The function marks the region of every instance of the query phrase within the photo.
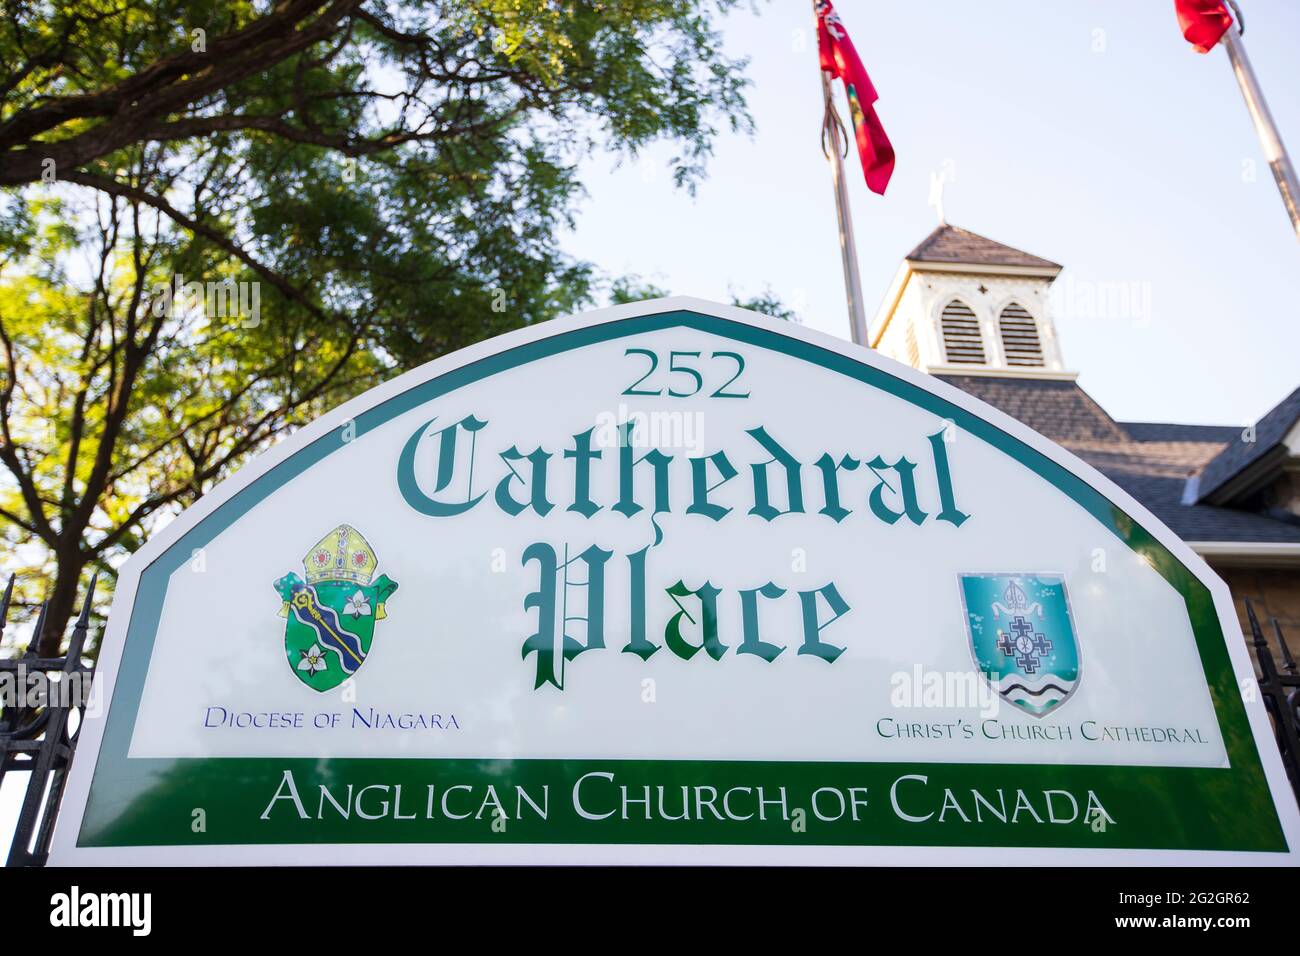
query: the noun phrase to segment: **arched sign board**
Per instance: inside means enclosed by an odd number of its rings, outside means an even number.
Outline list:
[[[334,411],[251,463],[171,524],[127,563],[119,580],[98,676],[109,707],[86,723],[53,847],[56,863],[570,862],[1293,862],[1300,826],[1262,706],[1249,691],[1252,672],[1227,589],[1185,545],[1121,490],[1061,449],[958,390],[855,346],[769,318],[689,298],[625,306],[520,330],[425,365]]]

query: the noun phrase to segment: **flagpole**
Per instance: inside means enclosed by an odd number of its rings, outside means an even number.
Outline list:
[[[841,128],[837,122],[829,122],[827,126],[830,139],[829,157],[834,188],[847,301],[853,342],[869,347],[868,335],[852,220],[842,158],[840,134]],[[832,98],[831,74],[821,70],[823,91],[827,109],[833,109]]]
[[[1271,168],[1294,230],[1300,238],[1300,186],[1297,182],[1295,171],[1268,107],[1234,23],[1224,33],[1221,41],[1226,50],[1266,158]]]
[[[823,90],[825,118],[823,137],[829,134],[830,148],[827,152],[831,167],[837,214],[847,302],[853,342],[870,348],[849,199],[842,158],[841,132],[843,128],[834,111],[832,77],[828,71],[820,70]],[[815,25],[820,28],[814,3]],[[847,132],[842,147],[847,150]]]

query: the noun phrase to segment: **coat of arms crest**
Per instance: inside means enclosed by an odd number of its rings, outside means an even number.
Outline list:
[[[281,615],[286,617],[285,650],[290,668],[298,679],[315,691],[327,691],[341,684],[357,672],[370,651],[376,621],[386,617],[385,604],[398,585],[384,574],[372,581],[379,561],[362,535],[349,525],[341,524],[312,547],[303,559],[306,580],[291,572],[273,583],[282,598]]]
[[[1003,699],[1035,717],[1042,717],[1061,706],[1076,689],[1080,679],[1081,661],[1063,574],[963,574],[959,576],[969,640],[976,667]]]

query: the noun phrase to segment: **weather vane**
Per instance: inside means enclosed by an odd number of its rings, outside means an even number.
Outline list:
[[[946,222],[944,213],[943,200],[944,188],[948,180],[947,170],[936,170],[931,172],[928,204],[935,209],[939,224],[942,225]]]

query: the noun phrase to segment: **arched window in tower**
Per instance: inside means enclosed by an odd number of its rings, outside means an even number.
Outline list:
[[[954,299],[945,306],[941,314],[941,324],[946,362],[954,364],[986,364],[986,356],[978,320],[970,306],[958,299]]]
[[[999,331],[1008,366],[1031,367],[1040,367],[1044,365],[1042,346],[1035,319],[1021,304],[1012,302],[1003,309],[999,317]]]

